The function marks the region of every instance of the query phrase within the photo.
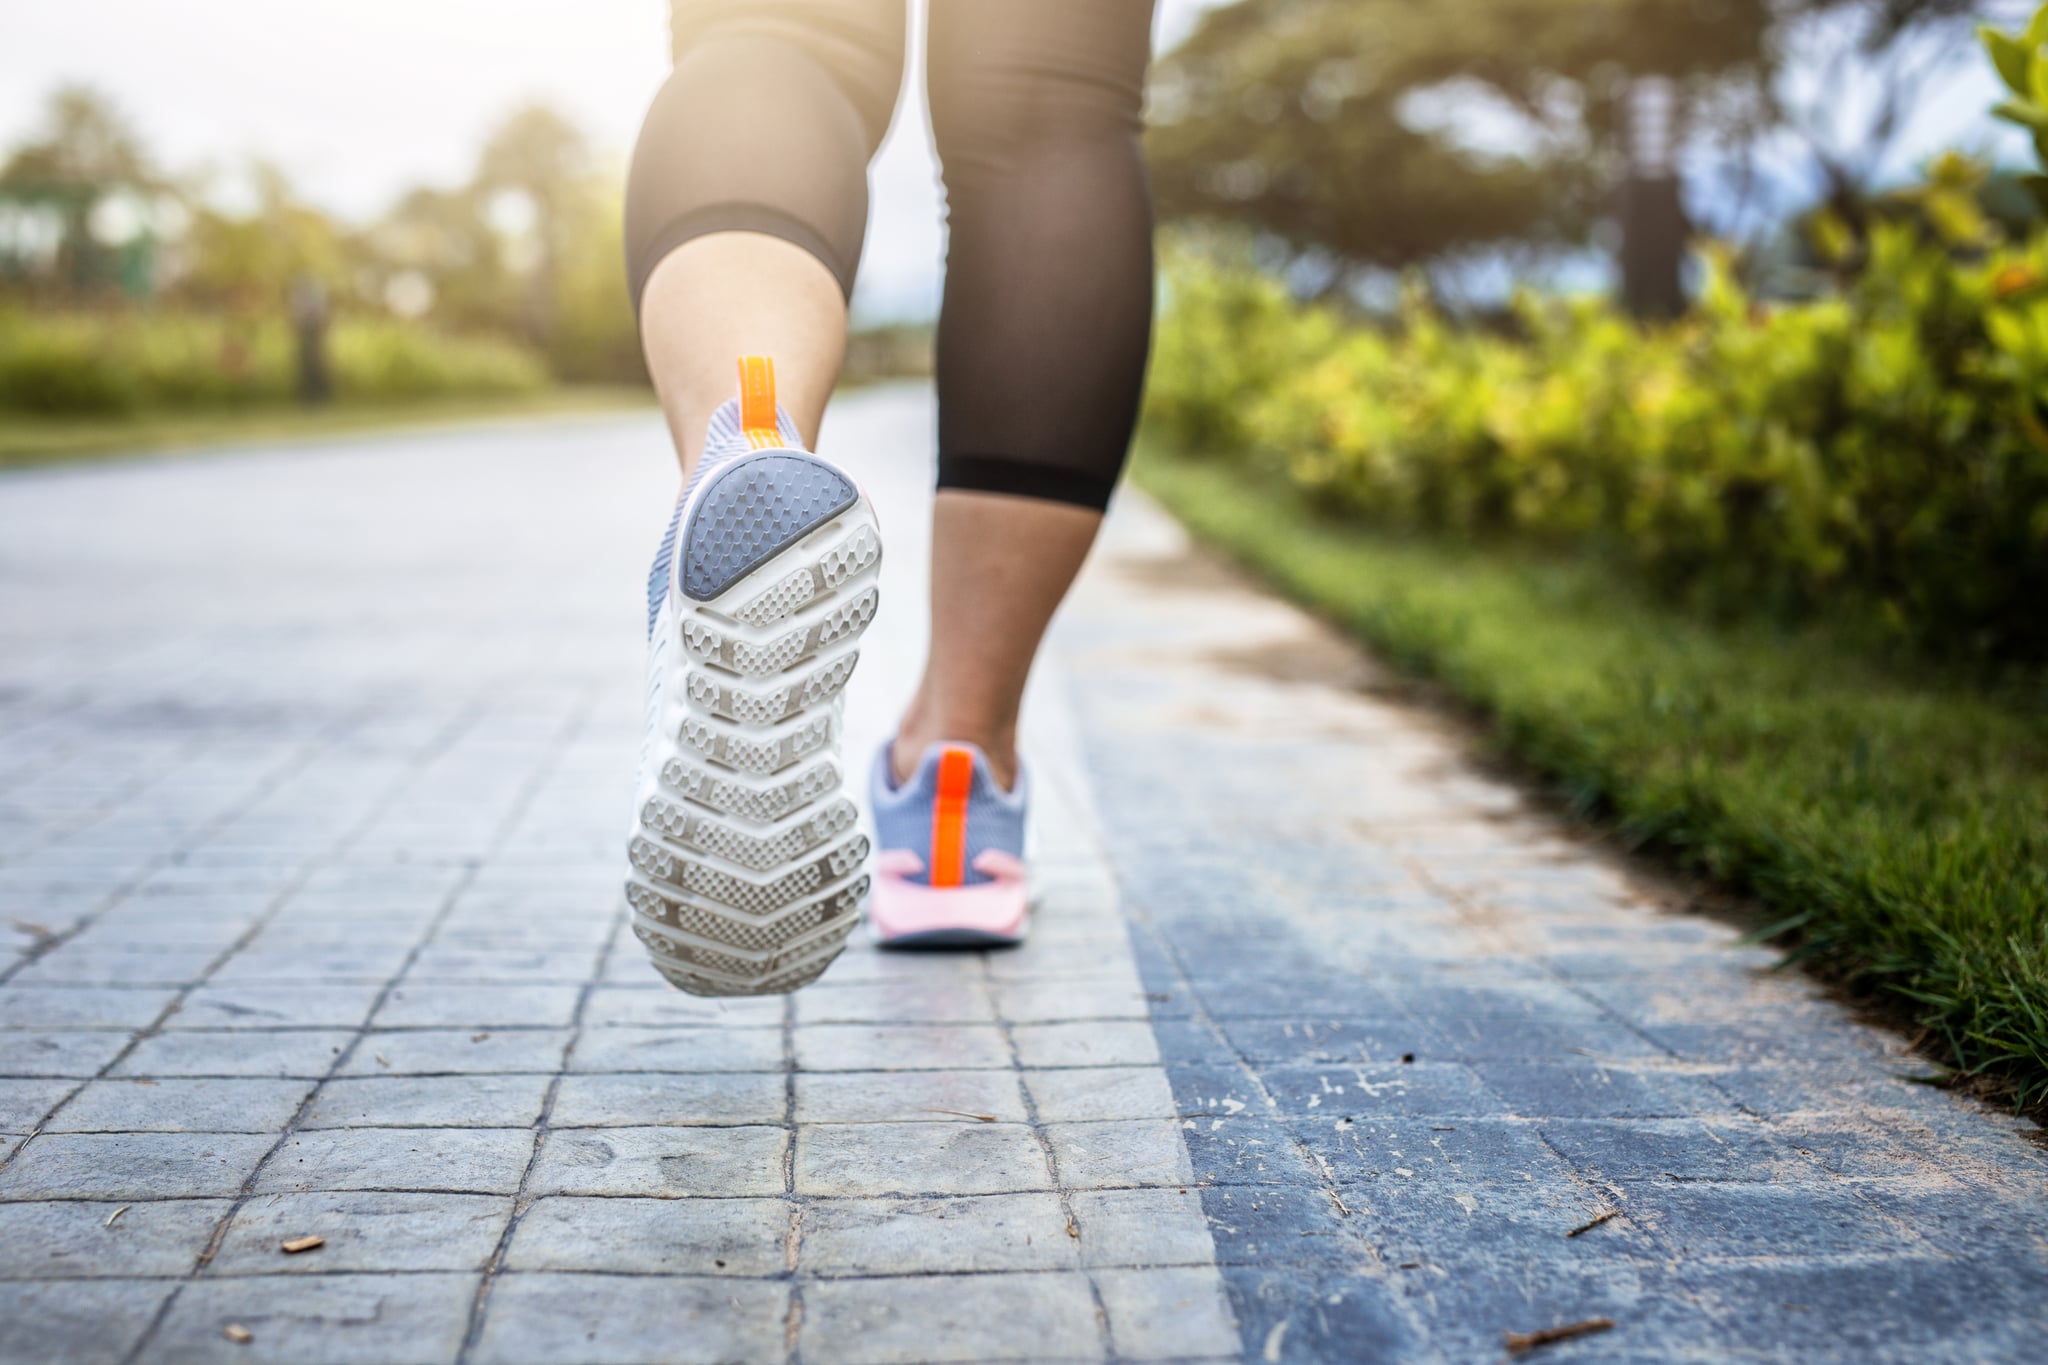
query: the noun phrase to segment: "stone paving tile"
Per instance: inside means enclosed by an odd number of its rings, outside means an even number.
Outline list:
[[[1185,1189],[1143,1189],[1075,1190],[1069,1197],[1080,1235],[1077,1242],[1083,1265],[1094,1267],[1134,1267],[1209,1263],[1216,1253],[1209,1243],[1209,1228],[1200,1194]]]
[[[45,1132],[218,1132],[275,1133],[286,1127],[314,1086],[309,1080],[237,1078],[180,1078],[157,1080],[113,1079],[88,1083],[44,1124]]]
[[[1091,1123],[1046,1123],[1044,1130],[1054,1150],[1062,1186],[1075,1189],[1149,1185],[1184,1186],[1194,1181],[1194,1171],[1179,1123],[1169,1118]]]
[[[25,1144],[0,1174],[0,1200],[67,1199],[137,1200],[235,1195],[275,1140],[269,1134],[97,1133],[93,1134],[45,1134]]]
[[[211,1276],[298,1275],[361,1272],[482,1271],[495,1253],[514,1206],[510,1196],[428,1193],[322,1191],[269,1195],[253,1199],[235,1213],[206,1272]],[[310,1252],[284,1254],[281,1243],[310,1235],[322,1236],[326,1244]]]
[[[1474,1063],[1474,1069],[1489,1089],[1501,1095],[1513,1112],[1532,1117],[1583,1118],[1611,1117],[1632,1118],[1702,1116],[1732,1117],[1736,1110],[1707,1078],[1663,1070],[1601,1065],[1589,1059],[1560,1063]]]
[[[0,1360],[12,1362],[63,1362],[67,1365],[116,1365],[127,1360],[176,1286],[171,1282],[142,1279],[106,1279],[102,1280],[0,1283]]]
[[[280,1031],[240,1030],[169,1032],[145,1038],[111,1072],[116,1076],[152,1078],[181,1077],[259,1077],[319,1079],[329,1071],[355,1037],[350,1032],[329,1030]]]
[[[1175,1102],[1170,1084],[1160,1069],[1147,1067],[1119,1067],[1024,1072],[1024,1079],[1039,1118],[1044,1122],[1153,1119],[1174,1112]]]
[[[929,981],[915,991],[891,983],[863,983],[842,985],[826,981],[793,997],[796,1022],[801,1025],[846,1023],[933,1024],[991,1023],[995,1018],[994,1006],[985,983],[977,979]]]
[[[711,1200],[640,1198],[580,1198],[555,1196],[538,1200],[520,1218],[505,1265],[510,1271],[603,1272],[638,1275],[725,1275],[764,1278],[777,1276],[787,1268],[793,1222],[791,1204],[778,1198],[731,1198]]]
[[[232,1030],[237,1029],[356,1029],[364,1023],[383,988],[381,983],[366,982],[341,985],[325,984],[203,986],[191,993],[165,1024],[166,1029]]]
[[[364,1034],[338,1074],[345,1076],[390,1076],[552,1072],[558,1068],[571,1037],[567,1030],[493,1028],[375,1031]]]
[[[498,1278],[492,1290],[477,1349],[469,1358],[481,1365],[623,1365],[767,1360],[783,1358],[790,1290],[784,1283],[714,1277],[509,1273]]]
[[[806,1124],[798,1130],[794,1171],[796,1192],[809,1195],[976,1194],[1053,1188],[1043,1149],[1030,1127],[970,1121],[849,1124]]]
[[[328,1081],[319,1088],[299,1125],[303,1129],[366,1127],[455,1127],[515,1128],[532,1126],[540,1118],[552,1077],[546,1075],[488,1074],[346,1077]]]
[[[613,1028],[590,1028],[582,1034],[569,1061],[570,1071],[594,1073],[663,1072],[668,1073],[766,1071],[783,1067],[783,1037],[780,1029],[699,1027],[683,1028]]]
[[[140,1030],[152,1024],[177,995],[176,990],[163,988],[27,987],[11,984],[0,992],[0,1029],[56,1030],[61,1029],[88,1029]]]
[[[824,1276],[902,1275],[1075,1269],[1081,1262],[1081,1240],[1070,1231],[1068,1215],[1056,1192],[999,1194],[960,1198],[833,1199],[814,1202],[804,1210],[799,1271]]]
[[[199,977],[218,953],[208,949],[158,949],[143,953],[116,949],[75,949],[66,945],[36,960],[10,978],[10,986],[17,988],[67,986],[101,987],[105,986],[178,987]]]
[[[1145,991],[1134,970],[1107,976],[1101,975],[1047,979],[998,981],[993,992],[999,1016],[1012,1023],[1026,1024],[1105,1019],[1147,1019],[1150,1013]]]
[[[305,1131],[288,1136],[259,1172],[254,1187],[256,1193],[369,1189],[511,1193],[516,1191],[534,1150],[535,1134],[529,1129],[366,1128]]]
[[[453,1274],[312,1275],[294,1280],[289,1293],[281,1292],[274,1276],[207,1279],[184,1286],[147,1347],[151,1362],[212,1362],[223,1361],[331,1362],[335,1365],[433,1365],[454,1359],[464,1338],[479,1276]],[[250,1331],[254,1341],[229,1355],[223,1332],[232,1323]]]
[[[216,1225],[231,1207],[230,1201],[162,1199],[130,1204],[68,1200],[0,1204],[0,1280],[146,1276],[175,1278],[193,1270]],[[21,1359],[2,1353],[0,1359]]]
[[[0,1079],[0,1133],[25,1133],[31,1130],[79,1085],[76,1080],[54,1079]]]
[[[795,1118],[798,1123],[925,1122],[940,1118],[981,1118],[1000,1123],[1026,1123],[1028,1119],[1018,1075],[1008,1070],[800,1073],[795,1076]]]
[[[404,985],[393,988],[371,1022],[379,1029],[453,1027],[469,1028],[564,1027],[571,1023],[581,991],[579,986],[523,983],[479,985],[448,983]]]
[[[501,985],[555,983],[579,985],[590,978],[598,956],[597,948],[556,948],[510,949],[486,946],[472,947],[459,940],[442,939],[423,948],[402,979],[408,986],[452,982],[487,982]]]
[[[782,1194],[788,1135],[782,1128],[761,1126],[721,1128],[653,1127],[569,1130],[548,1135],[526,1187],[533,1194],[697,1196],[761,1196]]]
[[[312,951],[305,946],[279,942],[246,949],[228,960],[208,979],[217,986],[315,984],[360,984],[380,987],[405,965],[410,948],[403,944],[374,946],[358,943],[342,943]]]
[[[1133,1360],[1187,1360],[1212,1353],[1219,1342],[1233,1340],[1237,1328],[1219,1276],[1213,1267],[1098,1270],[1092,1278],[1107,1315],[1112,1348],[1117,1358]]]
[[[1071,1271],[1029,1275],[964,1275],[940,1277],[830,1280],[807,1285],[804,1291],[804,1358],[837,1365],[891,1365],[895,1362],[1025,1359],[1096,1360],[1108,1354],[1088,1277]]]
[[[600,987],[592,991],[582,1021],[593,1029],[621,1025],[648,1027],[701,1026],[719,1028],[771,1028],[780,1026],[787,1006],[781,997],[720,999],[691,996],[662,984],[646,987]]]
[[[744,1125],[777,1124],[783,1120],[788,1103],[786,1075],[777,1073],[737,1073],[574,1075],[563,1077],[555,1096],[549,1124],[554,1128],[671,1125]]]
[[[1019,1060],[1025,1067],[1088,1067],[1157,1065],[1161,1059],[1150,1026],[1138,1021],[1089,1021],[1017,1026],[1012,1031]]]
[[[46,1031],[0,1031],[0,1076],[15,1078],[85,1078],[95,1076],[131,1043],[130,1036],[119,1032],[50,1030]]]
[[[805,1072],[853,1071],[938,1070],[1011,1067],[1010,1051],[1001,1030],[989,1024],[930,1025],[813,1025],[795,1034],[795,1055],[798,1068]]]

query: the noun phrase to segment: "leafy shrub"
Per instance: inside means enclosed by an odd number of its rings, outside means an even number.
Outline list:
[[[1521,297],[1515,337],[1457,329],[1415,297],[1392,328],[1371,328],[1289,300],[1278,283],[1229,260],[1183,257],[1174,265],[1147,416],[1175,445],[1247,458],[1284,473],[1328,508],[1376,524],[1599,547],[1673,592],[1711,606],[1806,615],[1867,606],[1894,632],[1930,650],[2001,659],[2048,657],[2048,326],[2048,239],[1959,262],[1905,225],[1875,230],[1866,267],[1839,297],[1772,307],[1746,297],[1723,259],[1711,258],[1704,294],[1691,316],[1670,327],[1641,328],[1594,302]]]
[[[33,313],[0,311],[0,413],[116,416],[142,409],[191,410],[290,402],[295,391],[295,350],[290,331],[282,320],[248,321],[220,315],[160,313]],[[452,337],[389,321],[343,318],[330,328],[329,355],[337,394],[345,400],[400,401],[427,397],[524,393],[546,387],[547,371],[529,351],[508,342],[486,338]]]

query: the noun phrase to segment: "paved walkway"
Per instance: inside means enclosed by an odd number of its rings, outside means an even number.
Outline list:
[[[639,579],[670,487],[656,421],[639,416],[122,465],[0,479],[0,925],[0,1320],[0,1360],[499,1361],[1066,1359],[1497,1359],[1503,1334],[1610,1316],[1614,1330],[1545,1348],[1546,1359],[2036,1359],[2048,1314],[2048,1156],[2027,1126],[1913,1083],[1899,1046],[1563,831],[1463,760],[1456,735],[1373,692],[1371,667],[1313,625],[1194,556],[1168,522],[1129,501],[1065,621],[1032,700],[1043,908],[1030,946],[1010,954],[884,957],[861,945],[793,1001],[698,1002],[658,983],[613,903],[637,716]],[[891,536],[885,605],[854,688],[855,755],[885,730],[918,651],[930,408],[921,390],[895,388],[842,403],[826,439],[870,481]]]

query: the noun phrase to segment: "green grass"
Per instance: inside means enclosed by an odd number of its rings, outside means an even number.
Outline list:
[[[1673,613],[1594,561],[1535,557],[1503,548],[1383,535],[1319,518],[1295,493],[1243,470],[1146,449],[1136,463],[1139,482],[1189,526],[1289,594],[1478,709],[1499,746],[1553,778],[1579,810],[1613,824],[1625,837],[1763,901],[1767,928],[1822,973],[1887,996],[1926,1028],[1928,1047],[2031,1108],[2048,1099],[2048,705],[2021,686],[1991,690],[1885,663],[1822,629],[1791,633],[1760,625],[1719,625]]]
[[[163,450],[344,434],[397,427],[575,414],[651,406],[654,399],[650,390],[631,386],[575,386],[531,394],[373,402],[342,402],[315,409],[269,405],[196,412],[145,412],[117,417],[46,417],[0,412],[0,469]]]

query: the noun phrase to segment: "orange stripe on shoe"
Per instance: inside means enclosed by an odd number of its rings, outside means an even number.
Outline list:
[[[778,420],[775,382],[772,358],[763,356],[746,356],[738,361],[741,405],[741,426],[750,447],[755,449],[772,448],[783,445]]]
[[[937,794],[934,804],[929,885],[936,888],[958,887],[964,882],[967,810],[973,774],[974,758],[972,750],[949,746],[942,751],[937,770]]]

